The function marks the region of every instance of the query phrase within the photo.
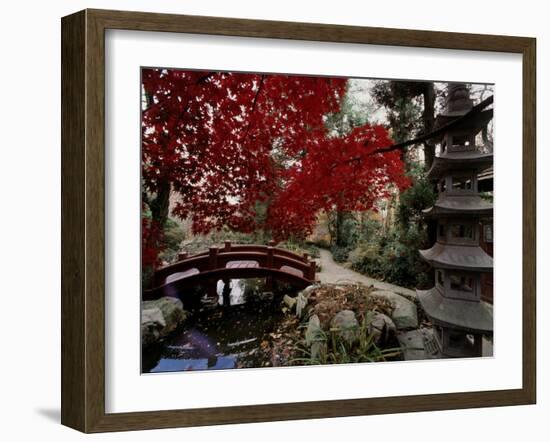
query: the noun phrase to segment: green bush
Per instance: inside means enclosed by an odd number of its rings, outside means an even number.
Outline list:
[[[370,219],[362,223],[358,241],[354,250],[350,252],[348,257],[353,269],[372,277],[407,287],[425,287],[429,282],[429,266],[421,259],[418,250],[427,247],[427,232],[423,222],[423,210],[433,205],[436,197],[432,184],[426,178],[421,165],[411,164],[409,174],[413,181],[413,185],[400,194],[396,215],[396,222],[387,232],[383,232],[379,223]]]
[[[185,237],[185,234],[180,224],[172,219],[168,218],[165,224],[164,232],[163,237],[164,248],[159,257],[164,261],[171,262],[175,260],[180,249],[181,244]]]
[[[377,346],[373,335],[369,334],[369,326],[374,316],[374,312],[366,311],[359,326],[345,330],[331,328],[327,331],[319,329],[314,332],[311,344],[305,338],[298,343],[297,350],[303,356],[295,358],[291,361],[293,365],[316,365],[394,361],[402,358],[402,351],[398,346],[387,348],[381,348]],[[357,335],[356,339],[349,341],[343,332],[347,332]]]
[[[361,245],[349,254],[349,259],[352,265],[352,268],[360,272],[376,278],[383,278],[381,253],[380,252],[381,247],[379,242],[373,242],[371,243],[366,243]]]
[[[425,286],[428,281],[429,266],[421,259],[418,250],[424,247],[426,240],[426,233],[424,229],[418,230],[415,225],[411,225],[407,230],[395,230],[385,236],[379,237],[370,243],[362,244],[349,255],[353,269],[369,276],[406,287],[413,287]]]
[[[351,213],[346,213],[343,215],[343,219],[339,227],[337,244],[350,250],[355,247],[359,238],[359,234],[360,228],[359,223],[355,217]]]
[[[303,255],[304,253],[308,253],[310,257],[314,258],[318,258],[320,256],[319,249],[315,245],[301,241],[290,239],[283,242],[278,243],[275,247],[285,249],[295,253],[299,255]]]
[[[406,229],[412,223],[416,224],[422,221],[423,215],[422,211],[427,208],[431,207],[435,202],[436,196],[433,185],[426,177],[424,172],[419,170],[419,166],[413,166],[410,175],[414,183],[408,189],[401,193],[397,212],[397,220],[401,227]]]
[[[343,262],[347,261],[350,250],[348,247],[343,247],[335,245],[330,248],[334,261],[339,262]]]
[[[358,243],[368,243],[374,240],[380,236],[382,230],[382,226],[380,222],[374,219],[368,218],[370,217],[365,217],[361,222],[359,228]]]

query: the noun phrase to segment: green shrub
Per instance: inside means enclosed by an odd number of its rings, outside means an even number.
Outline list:
[[[339,262],[343,262],[347,261],[350,250],[348,247],[343,247],[335,245],[330,248],[334,261]]]
[[[415,225],[411,225],[407,230],[394,230],[385,236],[379,237],[370,243],[362,244],[349,255],[353,269],[368,276],[406,287],[425,286],[427,282],[429,267],[420,257],[418,250],[424,247],[426,240],[426,233],[424,229],[418,230]]]
[[[348,249],[348,251],[355,247],[359,238],[359,234],[360,228],[359,223],[353,215],[349,213],[344,213],[342,216],[343,219],[339,227],[337,244]]]
[[[376,362],[396,360],[401,358],[401,351],[400,347],[380,348],[374,343],[374,336],[368,333],[369,324],[374,316],[374,312],[366,311],[356,331],[357,339],[351,341],[345,337],[341,330],[332,328],[327,331],[320,329],[316,330],[313,337],[313,346],[304,339],[298,344],[297,349],[304,356],[296,358],[291,361],[293,364],[308,365]],[[354,331],[352,328],[347,331]]]
[[[413,182],[412,186],[400,194],[397,215],[397,220],[401,227],[405,229],[409,227],[411,223],[417,223],[421,222],[423,215],[422,211],[427,208],[431,207],[435,203],[436,195],[433,185],[426,177],[424,172],[419,169],[417,165],[413,167],[410,173]]]
[[[317,258],[320,256],[319,249],[313,244],[302,241],[292,239],[282,242],[278,243],[275,247],[285,249],[295,253],[299,255],[303,255],[305,253],[309,253],[310,257]]]
[[[380,236],[382,230],[382,226],[380,222],[374,219],[368,218],[370,217],[365,217],[361,222],[359,226],[358,243],[368,243],[374,240]]]
[[[183,229],[179,223],[170,218],[169,217],[166,221],[164,229],[163,239],[164,248],[159,257],[164,261],[170,262],[174,261],[177,257],[177,255],[180,250],[182,241],[184,240],[185,236]]]
[[[355,249],[350,253],[348,258],[354,269],[371,277],[383,280],[406,287],[425,287],[429,282],[429,267],[421,258],[417,250],[427,248],[427,233],[423,221],[423,210],[433,205],[436,197],[432,184],[426,179],[423,166],[411,163],[409,174],[413,181],[413,185],[400,194],[396,214],[396,221],[389,231],[383,232],[381,224],[369,218],[362,223],[358,240]]]
[[[349,258],[353,268],[361,273],[368,275],[375,278],[380,278],[383,276],[382,267],[382,262],[380,250],[381,248],[379,242],[362,244],[357,248],[351,252]]]

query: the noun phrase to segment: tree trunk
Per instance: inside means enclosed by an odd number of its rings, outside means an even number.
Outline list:
[[[427,83],[423,94],[424,102],[423,121],[424,129],[424,133],[429,133],[433,131],[435,127],[435,99],[436,97],[433,83]],[[424,144],[425,170],[428,171],[433,163],[435,155],[435,145],[433,140],[427,140]],[[437,240],[437,223],[428,220],[427,225],[427,235],[431,245]]]
[[[433,83],[427,83],[423,93],[424,103],[423,119],[424,133],[429,133],[434,130],[435,122],[435,91]],[[424,141],[424,147],[425,167],[428,171],[433,162],[435,155],[435,146],[432,140]]]
[[[162,229],[164,226],[168,217],[169,205],[170,187],[170,183],[168,180],[159,182],[159,187],[155,196],[151,201],[150,206],[152,218]]]
[[[149,207],[151,211],[151,216],[152,220],[160,229],[160,234],[158,237],[155,235],[151,235],[145,239],[147,247],[150,247],[157,251],[156,254],[158,257],[158,252],[162,247],[163,230],[168,216],[170,188],[170,183],[167,181],[159,184],[159,191],[149,203]],[[143,289],[151,289],[153,286],[153,277],[157,263],[152,264],[142,264],[142,285]]]
[[[339,247],[346,245],[342,243],[342,236],[341,231],[342,225],[344,221],[345,214],[343,211],[337,210],[336,217],[336,226],[335,230],[336,236],[336,245]]]

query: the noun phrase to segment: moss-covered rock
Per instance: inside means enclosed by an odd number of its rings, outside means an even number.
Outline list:
[[[184,322],[187,317],[187,313],[183,308],[183,304],[179,299],[171,297],[165,297],[152,301],[146,301],[142,302],[141,324],[142,345],[150,345],[165,337],[177,329]]]
[[[356,317],[354,312],[350,310],[342,310],[335,315],[332,319],[330,324],[331,330],[335,331],[340,337],[350,344],[351,344],[357,340],[359,336],[359,323]]]

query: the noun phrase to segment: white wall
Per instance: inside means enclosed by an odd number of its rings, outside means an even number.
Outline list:
[[[346,24],[533,36],[538,38],[538,123],[539,227],[549,223],[549,202],[543,200],[550,178],[542,169],[550,167],[549,154],[542,146],[550,146],[550,138],[543,125],[550,117],[550,89],[542,78],[549,78],[550,36],[544,2],[467,1],[453,2],[447,10],[440,1],[416,1],[366,2],[346,0],[324,2],[287,0],[246,2],[242,0],[179,1],[52,0],[47,2],[20,0],[3,4],[0,85],[1,96],[0,185],[2,196],[0,223],[0,248],[2,357],[0,382],[2,421],[0,433],[5,441],[37,438],[63,441],[84,439],[82,435],[59,425],[60,367],[60,275],[60,17],[86,7]],[[550,351],[547,344],[550,330],[543,314],[539,313],[539,405],[533,406],[275,423],[103,435],[93,436],[97,440],[142,440],[159,437],[209,440],[213,438],[277,441],[290,436],[297,439],[331,440],[340,437],[392,440],[400,438],[427,441],[431,440],[462,441],[475,435],[472,440],[515,440],[549,431],[544,419],[550,412],[548,378]],[[550,280],[542,273],[549,263],[549,233],[542,227],[539,231],[539,312],[547,311]],[[30,270],[21,266],[31,263]]]

